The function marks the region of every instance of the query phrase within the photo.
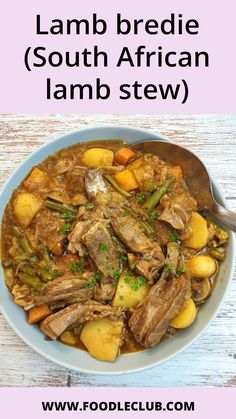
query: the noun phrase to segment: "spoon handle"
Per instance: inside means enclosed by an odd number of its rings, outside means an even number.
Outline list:
[[[219,204],[215,202],[214,209],[212,211],[229,229],[235,232],[236,232],[236,213],[230,210],[225,208]]]

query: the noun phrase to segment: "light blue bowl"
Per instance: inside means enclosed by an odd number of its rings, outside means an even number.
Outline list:
[[[22,339],[26,343],[41,355],[67,368],[82,372],[100,374],[122,374],[134,371],[138,371],[161,363],[171,358],[191,344],[203,331],[215,317],[220,307],[233,274],[234,251],[235,251],[233,234],[231,232],[226,258],[221,267],[217,284],[211,297],[200,311],[196,320],[190,328],[179,332],[169,340],[163,342],[153,349],[126,355],[119,356],[114,363],[97,361],[86,352],[69,347],[55,341],[45,341],[44,337],[38,328],[27,324],[24,311],[13,302],[11,295],[4,284],[2,267],[0,270],[0,309],[9,324]],[[111,126],[105,126],[85,129],[59,138],[45,145],[28,157],[24,162],[11,176],[3,188],[0,197],[0,215],[1,219],[6,205],[10,198],[13,191],[21,182],[30,171],[32,167],[36,165],[53,153],[65,147],[81,142],[103,139],[124,139],[128,142],[133,143],[143,139],[164,140],[162,136],[143,130],[134,128]],[[226,203],[220,190],[214,182],[214,193],[217,201],[226,207]]]

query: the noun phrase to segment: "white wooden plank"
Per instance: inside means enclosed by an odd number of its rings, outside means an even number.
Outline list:
[[[36,353],[21,340],[10,327],[1,314],[0,317],[0,386],[67,386],[68,380],[68,374],[65,368],[57,366],[53,363],[48,361]]]

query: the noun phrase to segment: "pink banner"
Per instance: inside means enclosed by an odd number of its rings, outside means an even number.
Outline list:
[[[220,419],[224,418],[231,419],[235,419],[235,389],[231,388],[138,388],[109,388],[109,393],[106,388],[7,388],[0,389],[1,411],[3,419],[18,417],[26,419],[39,419],[48,417],[53,418],[61,417],[66,418],[133,418],[177,418],[210,419],[208,418]]]
[[[158,2],[154,0],[139,2],[121,0],[117,3],[105,0],[80,2],[73,0],[66,2],[50,1],[33,2],[29,0],[16,1],[9,0],[2,5],[0,31],[2,41],[1,52],[1,113],[87,113],[179,113],[235,113],[235,69],[236,57],[234,52],[235,30],[235,0],[226,0],[222,3],[214,0],[193,2],[187,0]],[[75,20],[68,26],[68,20]]]

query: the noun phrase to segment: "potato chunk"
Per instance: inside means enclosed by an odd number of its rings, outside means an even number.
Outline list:
[[[193,277],[202,278],[207,278],[212,276],[215,272],[217,268],[216,263],[210,256],[204,255],[197,255],[189,260],[187,264],[188,273]]]
[[[25,192],[27,193],[22,193],[17,196],[14,202],[14,212],[15,216],[22,227],[27,228],[35,216],[42,206],[43,205],[43,201],[42,200],[31,193]]]
[[[113,306],[120,306],[125,308],[129,308],[134,307],[145,298],[150,288],[146,281],[142,286],[138,287],[134,286],[133,288],[132,285],[132,281],[133,281],[135,285],[136,278],[129,275],[129,280],[128,282],[125,280],[126,276],[122,275],[119,280],[117,287],[115,296],[113,302]]]
[[[80,338],[82,342],[92,356],[99,360],[108,361],[113,361],[116,359],[120,347],[122,342],[122,338],[123,322],[119,320],[120,321],[113,321],[107,318],[102,319],[93,321],[89,321],[83,328]]]
[[[184,309],[171,321],[170,326],[175,328],[178,329],[186,328],[192,324],[196,317],[197,312],[195,304],[193,300],[191,299],[189,299]]]
[[[114,176],[115,179],[121,187],[128,191],[129,191],[137,189],[139,185],[138,184],[136,179],[132,171],[128,169],[126,169],[118,173]]]
[[[77,341],[75,334],[74,334],[72,330],[71,332],[69,329],[69,331],[65,331],[60,337],[60,339],[64,344],[71,345],[76,345]]]
[[[30,174],[27,179],[23,182],[24,186],[27,191],[31,192],[35,191],[38,187],[44,186],[48,184],[49,184],[50,180],[49,176],[46,174],[41,170],[36,167],[34,168],[33,168]]]
[[[90,148],[84,152],[82,156],[82,160],[85,165],[90,167],[103,166],[112,166],[113,163],[114,153],[113,151],[108,149],[102,148]]]
[[[206,246],[209,237],[207,223],[205,219],[199,214],[197,212],[193,212],[192,215],[189,225],[192,231],[189,237],[184,242],[185,246],[195,249],[200,249]]]

